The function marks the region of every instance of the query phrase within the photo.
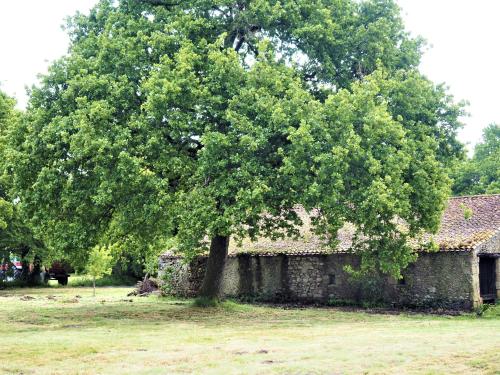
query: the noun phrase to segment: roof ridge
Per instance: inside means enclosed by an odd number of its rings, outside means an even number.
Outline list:
[[[457,196],[453,196],[449,197],[449,199],[453,199],[470,198],[476,198],[489,197],[493,197],[500,196],[500,193],[496,194],[485,194],[469,195]]]

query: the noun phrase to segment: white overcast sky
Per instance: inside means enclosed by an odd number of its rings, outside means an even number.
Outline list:
[[[462,121],[467,125],[460,131],[459,138],[471,147],[480,140],[482,128],[493,122],[500,122],[500,104],[499,100],[500,76],[499,70],[500,58],[500,30],[498,19],[500,12],[500,0],[399,0],[408,31],[415,35],[420,35],[427,39],[430,46],[423,59],[421,69],[423,73],[436,82],[445,82],[457,100],[466,100],[470,102],[468,109],[470,115]],[[37,74],[46,72],[49,62],[63,55],[68,48],[68,39],[61,27],[65,17],[79,11],[86,12],[98,1],[94,0],[0,0],[0,88],[17,98],[19,107],[24,108],[26,101],[25,86],[29,86],[37,82]]]

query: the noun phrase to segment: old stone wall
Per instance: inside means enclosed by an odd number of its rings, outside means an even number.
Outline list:
[[[474,267],[477,257],[471,252],[440,252],[420,255],[418,260],[404,271],[403,285],[396,284],[397,291],[396,295],[401,305],[434,306],[469,309],[478,303],[478,297],[475,292],[476,285],[479,279]]]
[[[500,255],[500,232],[498,232],[498,233],[488,240],[477,246],[476,251],[475,249],[476,254],[495,254]]]
[[[382,302],[388,305],[422,307],[438,307],[464,309],[472,308],[477,298],[476,293],[475,254],[471,252],[422,253],[416,262],[405,270],[403,279],[398,281],[385,277],[374,277],[356,281],[344,270],[344,266],[349,264],[355,267],[359,264],[359,258],[351,254],[254,256],[250,255],[230,256],[227,261],[223,279],[223,292],[226,296],[245,297],[267,301],[289,301],[331,303],[345,303]],[[195,296],[200,286],[206,259],[198,258],[189,265],[183,263],[181,259],[169,256],[165,256],[160,259],[160,272],[170,272],[172,294],[187,296]]]
[[[203,278],[205,269],[206,258],[200,257],[188,264],[184,262],[182,258],[166,254],[160,257],[159,262],[159,276],[168,283],[169,289],[172,295],[184,297],[191,297],[196,295],[201,286],[201,282]]]

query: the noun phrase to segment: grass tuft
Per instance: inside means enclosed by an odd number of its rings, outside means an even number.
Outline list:
[[[221,302],[218,298],[198,297],[193,302],[193,306],[195,307],[204,308],[217,307],[221,306]]]

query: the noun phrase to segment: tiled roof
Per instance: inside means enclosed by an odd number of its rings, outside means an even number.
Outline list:
[[[450,198],[442,217],[440,229],[437,234],[432,235],[434,243],[438,244],[440,251],[468,251],[473,249],[481,243],[489,239],[500,230],[500,194],[498,195],[485,195],[456,197]],[[337,253],[348,252],[351,245],[351,239],[355,229],[352,224],[346,224],[338,233],[339,244],[335,250],[326,246],[324,241],[310,231],[310,219],[302,209],[299,213],[304,223],[301,233],[301,239],[297,240],[289,239],[274,241],[264,238],[260,239],[256,242],[244,241],[241,247],[237,247],[233,240],[230,245],[230,255],[235,255],[239,253],[247,253],[273,256],[277,254],[299,255]]]
[[[434,241],[439,244],[442,250],[465,249],[473,249],[478,245],[491,237],[500,230],[500,194],[495,195],[484,195],[455,197],[450,199],[443,215],[439,231],[434,237]]]

